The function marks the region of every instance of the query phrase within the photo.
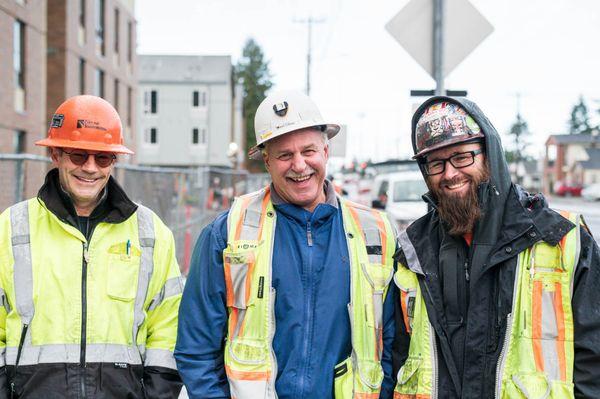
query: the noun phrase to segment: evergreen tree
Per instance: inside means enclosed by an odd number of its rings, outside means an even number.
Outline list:
[[[510,164],[514,163],[516,166],[516,177],[517,183],[521,183],[522,178],[519,174],[518,170],[518,166],[521,162],[530,159],[525,155],[525,151],[529,144],[526,139],[526,136],[530,133],[527,122],[523,118],[520,113],[517,113],[516,119],[510,129],[509,133],[512,137],[514,143],[513,150],[505,150],[505,155],[508,163]]]
[[[569,134],[587,134],[591,133],[591,128],[589,118],[588,110],[583,98],[581,95],[578,103],[573,106],[569,122]]]
[[[243,85],[243,114],[246,138],[245,150],[246,154],[256,143],[254,128],[254,115],[260,103],[266,96],[266,92],[271,88],[273,84],[271,80],[272,76],[269,70],[268,62],[264,58],[264,54],[260,46],[251,38],[246,41],[243,49],[242,58],[240,58],[235,68],[235,80]],[[261,169],[260,164],[248,161],[248,169],[257,170]]]

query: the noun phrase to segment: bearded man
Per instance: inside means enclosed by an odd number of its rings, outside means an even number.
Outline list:
[[[600,397],[600,313],[595,309],[600,300],[600,251],[579,214],[551,210],[542,195],[531,195],[511,181],[498,133],[478,107],[471,101],[440,96],[429,99],[415,112],[412,123],[412,140],[415,156],[430,191],[424,197],[433,210],[412,224],[399,235],[399,249],[395,255],[398,265],[394,280],[399,289],[395,312],[396,332],[393,348],[394,373],[396,377],[395,398],[545,398]]]

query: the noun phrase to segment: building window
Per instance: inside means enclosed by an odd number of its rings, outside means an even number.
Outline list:
[[[79,22],[78,31],[78,41],[79,45],[83,46],[86,41],[86,0],[79,0],[79,14],[78,18]]]
[[[85,67],[86,63],[84,59],[80,57],[79,62],[79,93],[81,94],[85,94]]]
[[[95,95],[103,98],[105,94],[104,79],[105,81],[104,72],[100,69],[96,69],[95,73],[94,86],[94,93]]]
[[[115,79],[114,82],[114,106],[118,113],[119,109],[119,96],[120,92],[119,89],[120,83],[118,79]]]
[[[127,126],[131,128],[132,123],[133,103],[132,99],[133,95],[132,88],[128,86],[127,95]]]
[[[25,111],[25,25],[22,21],[16,20],[13,26],[13,63],[14,95],[14,107],[16,111],[21,112]]]
[[[23,200],[24,194],[24,186],[25,178],[24,161],[22,160],[16,161],[15,170],[14,182],[16,183],[14,186],[15,189],[14,196],[16,202]],[[13,153],[18,154],[25,153],[26,132],[22,130],[15,130],[13,137]]]
[[[144,113],[146,114],[150,113],[151,114],[156,114],[157,110],[158,94],[156,90],[150,90],[144,92]]]
[[[17,130],[14,132],[13,141],[13,153],[17,154],[24,153],[25,153],[25,147],[26,139],[25,141],[26,133],[26,132],[22,130]]]
[[[206,133],[206,128],[193,128],[192,133],[192,144],[197,145],[202,144],[206,144],[206,138],[207,140]]]
[[[104,56],[105,54],[105,0],[96,0],[96,50],[98,54]]]
[[[197,108],[198,107],[206,107],[206,92],[202,91],[194,91],[193,94],[193,98],[192,103],[193,101],[193,107]]]
[[[145,131],[144,138],[144,142],[148,144],[157,144],[157,128],[153,127],[151,128],[146,128]]]
[[[119,41],[120,27],[120,13],[118,8],[115,8],[114,11],[114,52],[117,56],[119,53]]]
[[[134,49],[133,48],[133,25],[131,21],[129,21],[127,27],[127,40],[128,46],[127,57],[128,63],[132,63]]]

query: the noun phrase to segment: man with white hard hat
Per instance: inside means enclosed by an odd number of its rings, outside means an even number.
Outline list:
[[[255,159],[262,157],[273,182],[269,186],[236,199],[231,209],[204,229],[197,242],[180,310],[176,362],[191,398],[371,398],[390,397],[392,389],[390,351],[394,332],[392,295],[388,295],[388,287],[393,274],[394,231],[385,214],[351,202],[336,195],[332,184],[325,179],[329,140],[340,131],[339,125],[326,123],[312,100],[298,91],[286,91],[271,94],[258,107],[255,117],[256,146],[248,154]]]

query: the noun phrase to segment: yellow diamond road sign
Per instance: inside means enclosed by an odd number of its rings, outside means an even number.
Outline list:
[[[467,0],[444,0],[443,40],[444,44],[443,55],[443,72],[441,76],[445,77],[477,47],[494,29],[488,20]],[[386,29],[402,46],[430,75],[434,78],[433,63],[433,14],[434,0],[412,0],[386,24]]]

